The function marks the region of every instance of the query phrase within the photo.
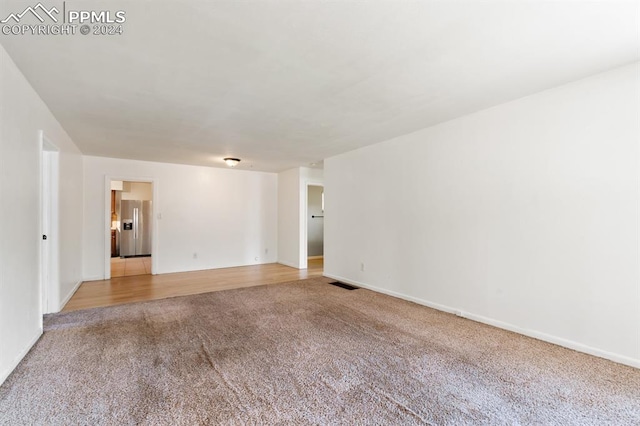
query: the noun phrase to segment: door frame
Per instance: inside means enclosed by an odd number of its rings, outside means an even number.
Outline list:
[[[60,166],[59,149],[44,132],[40,130],[39,134],[40,156],[40,192],[39,206],[40,214],[40,249],[39,254],[40,302],[41,322],[44,314],[59,311],[59,262],[60,237],[59,232],[59,176]],[[42,240],[42,235],[47,235],[47,241]]]
[[[308,186],[318,186],[323,188],[323,192],[325,186],[323,182],[311,180],[305,180],[303,184],[302,193],[303,195],[301,205],[301,226],[300,233],[301,237],[300,244],[300,252],[299,257],[300,269],[308,269],[308,191]],[[323,239],[324,241],[324,234]]]
[[[151,264],[151,274],[156,276],[158,269],[158,255],[157,257],[159,236],[158,227],[158,216],[156,213],[158,210],[159,191],[158,186],[159,186],[158,179],[154,178],[137,177],[114,175],[105,175],[104,192],[104,226],[103,230],[104,240],[104,279],[107,280],[111,278],[111,213],[110,209],[111,199],[111,181],[120,181],[150,183],[152,184],[152,207],[151,212],[152,220],[151,245],[152,249]]]

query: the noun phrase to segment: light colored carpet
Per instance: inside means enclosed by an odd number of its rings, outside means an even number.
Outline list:
[[[477,424],[640,425],[640,371],[366,290],[349,291],[326,284],[327,279],[314,279],[293,283],[256,287],[46,316],[44,335],[0,389],[0,424],[85,424],[132,424],[175,425],[214,424],[422,424],[445,425]]]

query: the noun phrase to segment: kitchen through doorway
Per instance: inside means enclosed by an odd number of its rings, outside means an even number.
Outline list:
[[[150,274],[152,270],[152,209],[153,187],[151,182],[120,181],[111,180],[111,204],[110,208],[111,220],[111,249],[110,274],[111,278]]]

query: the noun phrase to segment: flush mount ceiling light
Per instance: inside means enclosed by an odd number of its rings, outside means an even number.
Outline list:
[[[237,158],[236,158],[226,157],[228,158],[224,158],[224,160],[229,167],[235,167],[241,160]]]

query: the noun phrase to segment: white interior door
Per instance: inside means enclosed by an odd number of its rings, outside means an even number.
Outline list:
[[[41,293],[42,313],[48,313],[48,291],[50,276],[50,246],[48,238],[50,237],[51,210],[51,199],[50,178],[51,156],[49,152],[43,150],[42,155],[41,192],[42,197],[41,204],[42,212],[41,223],[42,240],[41,249]]]
[[[59,156],[57,148],[42,135],[41,182],[41,259],[40,266],[41,286],[41,310],[43,314],[57,311],[59,308],[56,301],[58,278],[58,249],[59,245],[58,226],[58,177],[59,168],[58,164]]]

